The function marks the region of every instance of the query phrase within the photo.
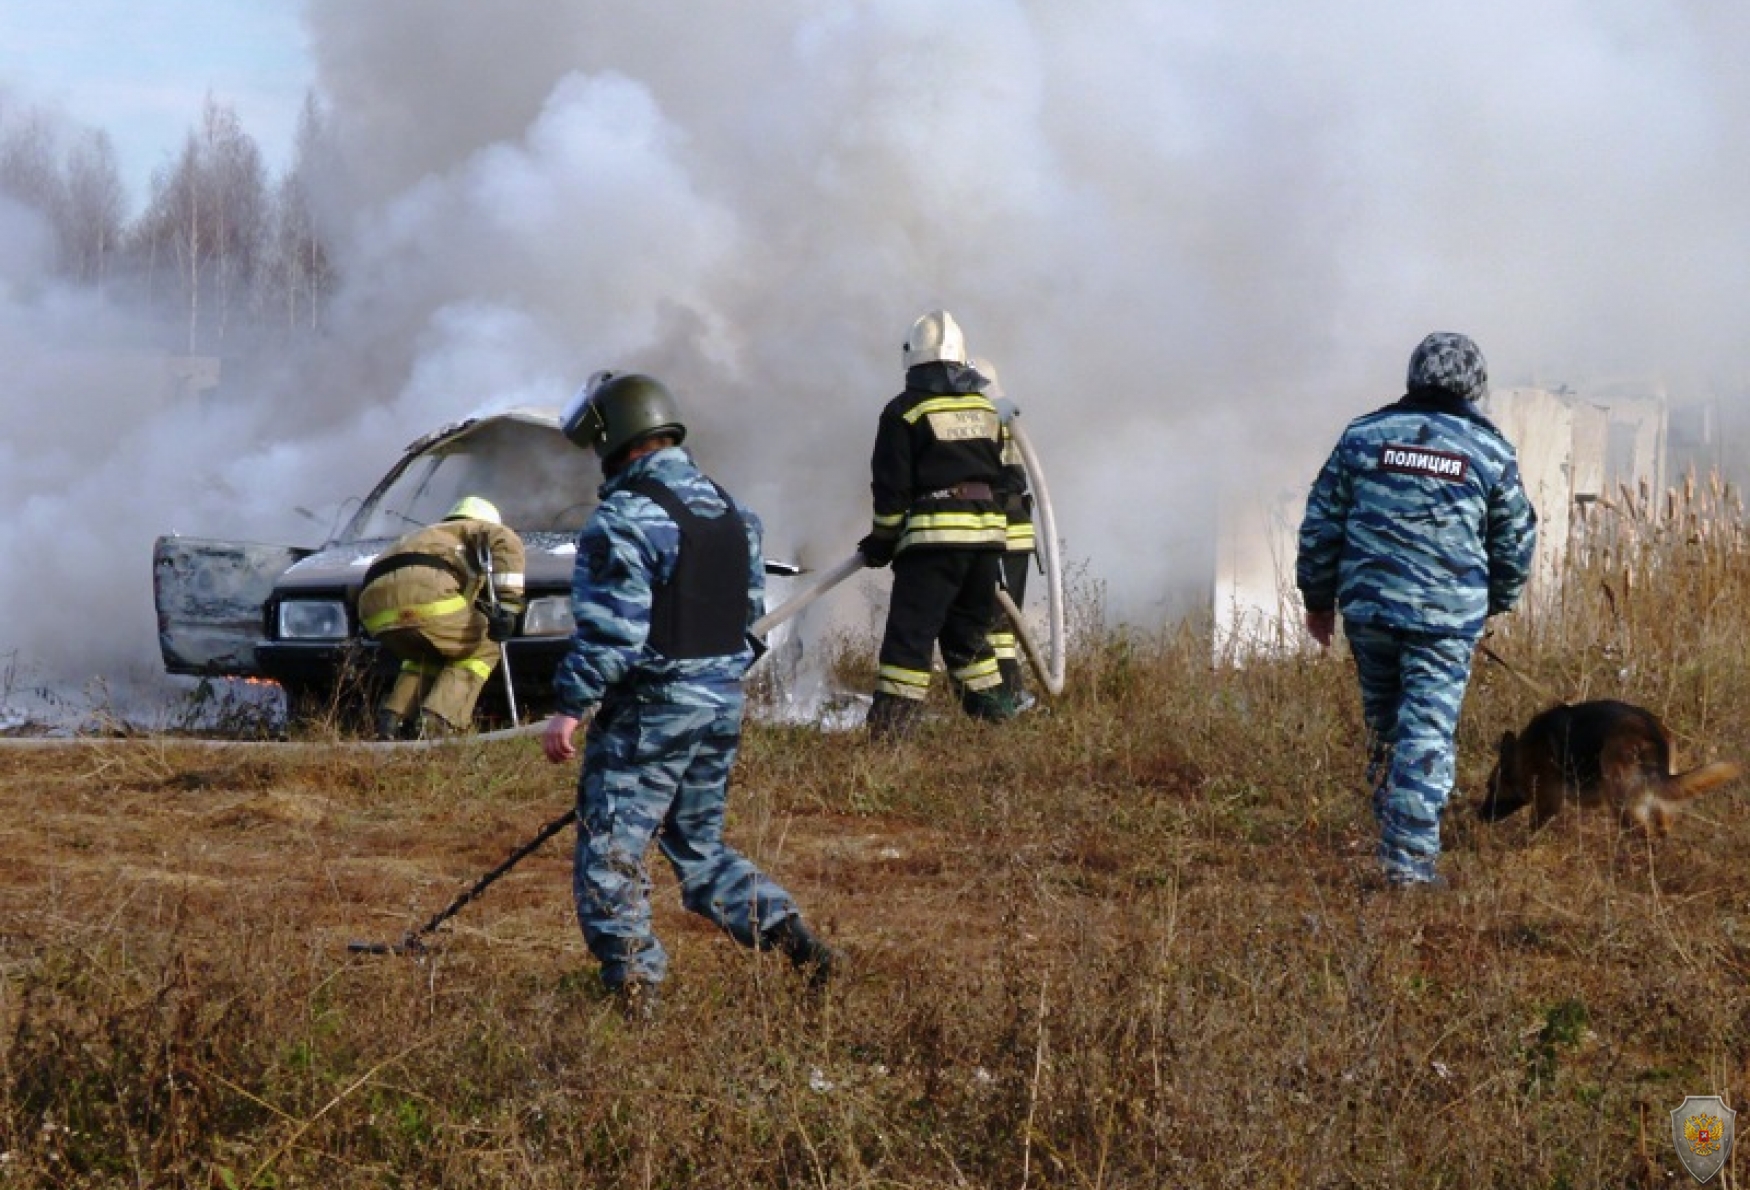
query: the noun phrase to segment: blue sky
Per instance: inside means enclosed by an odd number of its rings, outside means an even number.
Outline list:
[[[41,104],[80,125],[109,132],[132,204],[143,204],[152,172],[173,158],[196,123],[208,92],[236,111],[243,127],[261,147],[268,170],[276,174],[287,164],[299,110],[312,79],[308,40],[301,18],[302,0],[7,0],[0,8],[0,97],[9,104]]]

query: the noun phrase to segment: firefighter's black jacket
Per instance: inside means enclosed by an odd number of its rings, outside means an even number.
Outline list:
[[[874,537],[897,539],[897,552],[923,547],[1002,551],[1006,545],[1009,523],[1002,504],[1008,480],[1002,457],[1002,431],[997,409],[981,389],[987,382],[970,368],[938,361],[908,369],[906,390],[889,402],[881,414],[871,461]]]

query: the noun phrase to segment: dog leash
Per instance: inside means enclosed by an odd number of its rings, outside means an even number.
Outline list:
[[[1479,642],[1478,649],[1484,656],[1504,669],[1507,673],[1534,693],[1546,703],[1566,703],[1564,699],[1557,699],[1542,685],[1503,658],[1485,642]]]

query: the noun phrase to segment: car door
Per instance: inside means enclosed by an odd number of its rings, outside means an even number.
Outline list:
[[[309,549],[251,543],[215,541],[171,535],[158,538],[154,545],[153,580],[161,652],[167,673],[207,676],[248,677],[262,676],[255,649],[264,636],[264,606],[278,577],[295,562],[311,553]]]

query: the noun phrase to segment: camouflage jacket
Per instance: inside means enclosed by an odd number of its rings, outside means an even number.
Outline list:
[[[1476,637],[1487,617],[1513,608],[1529,579],[1535,546],[1536,514],[1523,489],[1513,446],[1467,400],[1416,394],[1350,422],[1312,486],[1298,537],[1297,582],[1305,607],[1316,612],[1338,607],[1345,619],[1398,629]]]
[[[724,505],[717,490],[681,447],[671,447],[637,458],[599,488],[600,504],[579,534],[572,586],[572,603],[576,629],[553,681],[558,711],[577,718],[611,692],[626,693],[644,702],[670,701],[694,705],[725,705],[742,697],[739,683],[754,659],[750,647],[725,656],[678,660],[665,657],[649,645],[653,588],[670,580],[679,554],[680,529],[653,500],[627,489],[644,476],[668,486],[693,512],[708,516],[722,513]],[[761,550],[762,526],[754,512],[737,505],[746,526],[749,548],[748,590],[749,624],[764,614],[764,568]]]

